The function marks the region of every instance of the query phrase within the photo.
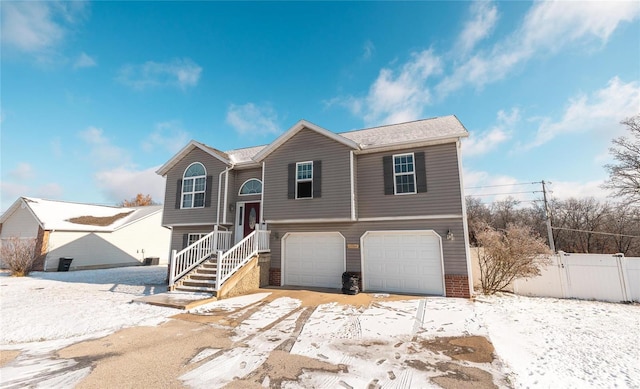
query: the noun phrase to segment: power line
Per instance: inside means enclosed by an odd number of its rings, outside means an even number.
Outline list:
[[[552,229],[563,230],[579,232],[592,233],[592,234],[609,235],[622,237],[639,238],[640,238],[640,236],[622,234],[610,233],[605,232],[601,232],[585,230],[567,228],[559,227],[551,227]]]
[[[540,193],[540,191],[524,191],[520,192],[511,192],[499,193],[479,194],[468,194],[468,196],[474,196],[481,197],[485,196],[504,195],[519,194],[536,193]]]
[[[492,185],[484,186],[468,187],[464,190],[469,189],[490,188],[497,187],[515,186],[518,185],[527,185],[538,184],[541,182],[528,182],[524,183],[518,183],[508,184]]]

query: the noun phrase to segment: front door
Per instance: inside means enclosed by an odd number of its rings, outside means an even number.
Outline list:
[[[252,232],[255,230],[257,224],[259,224],[260,212],[260,202],[254,203],[245,203],[244,206],[243,225],[244,237],[248,236]]]

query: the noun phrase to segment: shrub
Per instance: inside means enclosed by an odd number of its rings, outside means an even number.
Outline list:
[[[548,255],[552,253],[543,239],[532,231],[529,226],[509,224],[506,229],[502,231],[486,226],[476,235],[479,243],[484,249],[479,251],[479,260],[482,291],[486,294],[493,294],[498,291],[502,291],[516,278],[530,277],[540,275],[540,267],[550,263]]]
[[[0,248],[0,257],[2,264],[8,268],[11,271],[11,275],[20,277],[28,275],[32,269],[36,258],[35,254],[36,240],[35,238],[22,238],[13,236],[2,240]]]

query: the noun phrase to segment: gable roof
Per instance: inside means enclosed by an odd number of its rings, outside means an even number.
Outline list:
[[[252,157],[253,160],[259,162],[265,159],[270,154],[303,129],[309,129],[347,146],[353,149],[358,149],[359,147],[357,143],[349,139],[348,139],[305,120],[300,120],[293,126],[274,141],[262,149]]]
[[[454,139],[469,136],[468,132],[455,115],[447,116],[396,124],[387,125],[366,129],[341,133],[340,135],[359,144],[363,150],[366,149],[404,145],[414,143],[427,143],[450,139]]]
[[[358,153],[363,153],[410,146],[432,144],[452,141],[469,136],[468,132],[455,115],[437,117],[352,131],[337,133],[332,132],[305,120],[300,120],[271,143],[267,145],[249,147],[223,152],[199,142],[192,141],[168,162],[158,169],[157,173],[164,176],[172,167],[192,150],[197,147],[219,159],[228,165],[236,167],[256,165],[283,144],[300,131],[306,128],[328,137],[353,149]]]
[[[233,165],[228,154],[212,147],[196,141],[192,139],[186,146],[181,149],[178,153],[156,171],[156,173],[163,176],[167,174],[167,172],[181,160],[189,153],[195,149],[199,149],[219,160],[227,165]]]
[[[27,208],[44,230],[82,231],[87,232],[112,232],[152,215],[162,211],[163,205],[138,207],[121,207],[69,202],[26,197],[20,197],[0,218],[0,222],[4,223],[19,207]]]

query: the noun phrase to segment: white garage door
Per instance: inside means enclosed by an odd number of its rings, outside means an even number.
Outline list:
[[[342,274],[345,270],[345,239],[339,232],[329,232],[327,233],[289,233],[283,238],[284,278],[283,282],[285,285],[318,287],[337,288],[342,288]]]
[[[444,295],[442,261],[440,243],[440,238],[431,230],[423,231],[369,231],[364,234],[362,240],[363,286],[365,290],[438,295]]]

